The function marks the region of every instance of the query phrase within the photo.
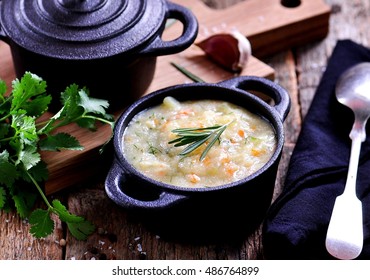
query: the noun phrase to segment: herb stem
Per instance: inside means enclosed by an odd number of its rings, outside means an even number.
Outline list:
[[[80,119],[84,118],[93,119],[99,121],[103,123],[109,124],[113,130],[113,128],[115,123],[114,121],[109,121],[103,118],[100,118],[95,116],[83,115]]]
[[[49,209],[53,209],[52,205],[49,202],[46,196],[38,183],[28,171],[26,170],[25,172],[36,187],[42,198],[48,207]]]
[[[9,142],[16,137],[13,136],[12,137],[4,138],[0,139],[0,142]]]
[[[6,115],[1,118],[0,117],[0,122],[6,121],[7,119],[11,117],[11,114],[10,113]]]
[[[50,120],[46,120],[44,121],[35,123],[36,127],[40,127],[44,126],[49,123]]]
[[[188,155],[193,151],[198,148],[203,144],[210,140],[200,157],[201,162],[205,157],[209,151],[216,142],[216,141],[220,139],[221,134],[225,131],[226,128],[231,122],[228,123],[223,125],[218,125],[202,128],[181,128],[172,130],[172,132],[176,133],[178,137],[168,142],[170,144],[176,144],[173,146],[177,147],[187,145],[182,151],[179,155],[184,156]]]
[[[173,66],[181,72],[186,76],[192,80],[192,81],[197,82],[205,82],[205,81],[189,71],[183,67],[173,62],[171,62],[172,67]]]
[[[110,121],[103,118],[97,117],[95,116],[83,115],[79,117],[74,119],[66,120],[58,122],[53,125],[52,130],[47,131],[49,132],[49,133],[57,128],[65,126],[71,123],[77,122],[78,120],[83,119],[91,119],[99,121],[106,124],[109,124],[113,130],[113,128],[115,123],[114,121]],[[46,120],[48,121],[43,121],[36,124],[36,126],[43,126],[43,127],[39,129],[39,133],[45,133],[44,130],[44,128],[48,126],[51,121],[52,120]]]

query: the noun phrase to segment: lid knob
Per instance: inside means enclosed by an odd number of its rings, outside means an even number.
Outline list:
[[[59,4],[65,8],[70,11],[77,12],[91,12],[96,10],[100,8],[104,5],[106,4],[107,0],[58,0]]]

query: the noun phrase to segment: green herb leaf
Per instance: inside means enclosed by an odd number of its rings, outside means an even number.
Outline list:
[[[0,81],[0,100],[3,102],[5,100],[5,96],[7,89],[7,87],[5,81],[1,80]]]
[[[46,237],[47,236],[53,232],[54,226],[54,221],[50,218],[50,214],[49,211],[40,209],[36,209],[36,210],[32,212],[29,218],[29,223],[31,224],[30,233],[34,236],[38,238]]]
[[[91,234],[95,231],[95,226],[90,222],[86,220],[83,221],[75,223],[67,222],[67,226],[69,230],[74,237],[79,240],[84,240]]]
[[[220,139],[221,134],[223,133],[226,128],[226,126],[222,126],[215,134],[212,134],[212,139],[206,147],[201,156],[200,160],[202,161],[211,148],[215,143],[216,141]]]
[[[5,207],[6,199],[6,190],[2,187],[0,187],[0,209],[3,209],[4,205]]]
[[[55,213],[71,229],[71,233],[79,239],[84,239],[94,230],[94,226],[83,218],[72,214],[58,201],[54,201],[50,204],[41,184],[47,180],[48,172],[47,165],[42,161],[40,151],[45,150],[51,151],[72,150],[82,150],[83,148],[75,137],[60,130],[68,124],[75,123],[85,128],[96,129],[97,122],[110,125],[113,133],[114,117],[104,112],[108,105],[107,101],[89,97],[87,88],[80,89],[76,84],[70,85],[61,95],[62,106],[58,112],[45,121],[37,119],[46,112],[52,97],[46,91],[46,82],[36,75],[27,71],[21,79],[15,79],[12,83],[12,91],[8,95],[5,82],[0,80],[0,209],[14,207],[22,218],[28,217],[31,225],[30,232],[36,237],[44,237],[53,232],[54,222],[49,215]],[[39,194],[47,206],[47,210],[33,209],[38,194]],[[28,188],[31,184],[36,188]],[[58,128],[58,133],[53,132]]]
[[[12,123],[11,127],[16,131],[15,137],[19,136],[20,140],[24,143],[29,144],[34,144],[34,142],[38,140],[38,137],[36,131],[35,119],[33,117],[27,116],[25,111],[21,110],[20,110],[15,113],[13,113]]]
[[[7,87],[5,81],[1,80],[0,81],[0,95],[4,96],[7,90]]]
[[[57,133],[59,134],[51,135],[46,138],[39,141],[39,147],[41,150],[50,151],[61,151],[62,149],[75,150],[83,150],[83,148],[80,144],[78,140],[74,137],[66,133]]]
[[[1,169],[0,176],[0,185],[4,184],[5,185],[9,187],[13,185],[16,180],[19,176],[17,172],[17,169],[15,165],[9,162],[9,155],[8,151],[4,150],[4,151],[0,153],[0,171]]]
[[[209,140],[210,140],[205,149],[202,153],[200,157],[201,162],[218,139],[219,140],[221,135],[224,131],[229,123],[224,125],[217,125],[209,127],[201,128],[181,128],[172,130],[172,132],[177,134],[178,138],[175,139],[168,142],[170,144],[176,144],[173,146],[177,147],[187,145],[189,145],[178,155],[185,156],[189,154],[201,146]]]
[[[28,170],[34,166],[36,166],[41,159],[41,157],[38,151],[36,146],[26,145],[23,149],[19,154],[19,162],[22,162],[25,168],[25,170]]]
[[[15,195],[11,197],[13,198],[14,204],[17,210],[17,212],[22,219],[27,217],[29,214],[29,207],[28,209],[27,205],[21,196]]]
[[[4,123],[0,123],[0,148],[1,146],[1,142],[5,140],[4,139],[9,132],[9,128],[10,128],[9,124]]]
[[[83,107],[86,113],[94,113],[98,114],[105,115],[105,109],[108,108],[109,104],[106,100],[104,100],[88,97],[88,96],[85,90],[81,90],[77,93],[79,93],[80,100],[78,104]]]
[[[27,171],[34,180],[38,182],[46,181],[48,178],[48,171],[46,163],[42,161],[39,161],[38,163]],[[28,182],[30,182],[28,175],[26,178],[24,175],[24,180]]]
[[[44,93],[46,89],[46,82],[44,81],[38,76],[29,72],[26,72],[20,81],[17,79],[13,81],[12,85],[13,89],[12,94],[13,99],[12,100],[12,107],[11,105],[12,110],[17,110],[21,108],[25,108],[27,106],[32,102],[32,98]]]
[[[55,199],[55,200],[52,201],[52,204],[60,219],[64,222],[77,223],[84,221],[84,218],[70,213],[69,212],[66,208],[60,201]]]
[[[28,116],[39,117],[43,114],[48,110],[48,107],[52,99],[51,96],[47,95],[45,96],[38,96],[30,102],[26,103],[22,108],[27,111]]]
[[[25,218],[29,216],[31,212],[31,208],[34,204],[37,198],[36,194],[29,191],[22,190],[24,191],[20,192],[18,190],[18,194],[12,196],[17,212],[21,218]]]

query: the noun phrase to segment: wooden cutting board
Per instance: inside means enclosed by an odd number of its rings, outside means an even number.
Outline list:
[[[200,0],[174,0],[172,1],[190,9],[198,19],[199,25],[199,33],[196,41],[202,40],[213,34],[237,30],[248,38],[252,46],[252,56],[240,75],[252,75],[274,79],[274,70],[259,59],[285,49],[298,46],[324,38],[328,32],[330,9],[322,0],[300,0],[301,4],[297,7],[293,8],[284,7],[279,0],[247,0],[234,5],[226,9],[216,10],[208,7]],[[45,191],[48,195],[86,180],[100,170],[102,164],[108,164],[99,153],[100,148],[110,135],[110,127],[105,125],[100,127],[97,132],[89,132],[71,124],[64,130],[78,138],[85,149],[80,151],[45,152],[41,155],[48,166],[50,175],[45,185]],[[232,77],[236,74],[225,71],[207,59],[203,52],[194,45],[179,54],[158,57],[155,75],[152,83],[146,93],[172,85],[192,82],[172,66],[169,62],[175,62],[208,82],[218,82]],[[9,46],[0,41],[0,78],[6,81],[9,87],[15,76]],[[182,25],[178,21],[167,28],[163,37],[168,40],[176,37],[182,31]],[[115,115],[119,116],[120,112]]]
[[[190,9],[196,16],[199,23],[199,31],[196,42],[200,41],[211,35],[232,30],[237,30],[246,36],[252,45],[252,55],[247,66],[239,75],[254,75],[274,79],[274,70],[259,60],[265,57],[290,48],[303,45],[323,38],[327,35],[329,26],[330,7],[321,0],[300,0],[301,4],[297,7],[293,8],[284,7],[281,0],[246,0],[225,9],[216,10],[209,7],[199,0],[174,0],[172,1]],[[200,49],[194,45],[180,54],[161,57],[158,60],[158,64],[153,83],[149,88],[148,92],[179,83],[191,82],[169,65],[171,61],[178,63],[207,82],[217,82],[232,77],[232,74],[209,62]],[[165,36],[172,38],[179,34],[182,26],[178,24],[167,29]],[[298,0],[284,1],[294,3]]]

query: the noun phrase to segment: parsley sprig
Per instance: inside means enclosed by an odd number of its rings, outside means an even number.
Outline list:
[[[225,130],[229,123],[222,125],[218,125],[202,128],[180,128],[172,130],[172,132],[177,134],[178,137],[168,142],[170,144],[176,144],[173,146],[177,147],[187,145],[182,151],[179,155],[181,156],[185,156],[189,154],[196,149],[208,141],[209,141],[205,148],[200,157],[201,162],[205,157],[214,144],[219,140],[221,135]]]
[[[0,79],[0,209],[10,210],[14,207],[21,218],[27,218],[31,226],[30,231],[32,235],[38,238],[45,237],[52,233],[54,229],[54,222],[51,214],[57,215],[61,221],[65,222],[71,234],[77,239],[82,240],[87,238],[95,229],[93,224],[84,218],[70,213],[62,203],[56,199],[50,202],[44,193],[42,185],[48,178],[47,164],[42,161],[40,151],[82,150],[83,148],[75,137],[58,129],[71,123],[76,123],[81,127],[96,131],[96,121],[111,125],[113,132],[114,118],[104,111],[109,105],[107,101],[90,97],[87,89],[74,84],[67,87],[61,95],[62,108],[47,121],[41,121],[40,117],[47,111],[52,98],[46,91],[46,81],[34,74],[27,71],[21,79],[15,79],[12,83],[12,91],[8,95],[5,82]],[[35,208],[35,203],[37,199],[38,193],[46,204],[47,209]]]

